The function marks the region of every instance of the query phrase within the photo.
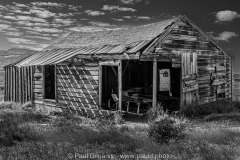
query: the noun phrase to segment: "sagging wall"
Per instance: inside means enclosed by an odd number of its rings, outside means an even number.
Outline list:
[[[181,105],[184,105],[193,103],[202,104],[218,100],[218,99],[231,98],[231,62],[231,58],[227,55],[226,55],[219,49],[207,38],[197,29],[186,21],[183,21],[176,26],[164,40],[163,42],[159,44],[155,50],[156,53],[164,54],[170,56],[172,59],[173,64],[177,62],[175,60],[180,58],[181,62],[182,82],[182,90]]]
[[[33,81],[32,77],[33,73],[33,68],[35,67],[18,67],[11,65],[5,67],[5,86],[4,101],[8,101],[20,103],[25,103],[29,101],[33,101]]]

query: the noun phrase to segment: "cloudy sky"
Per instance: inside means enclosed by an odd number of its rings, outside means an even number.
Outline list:
[[[240,65],[236,65],[240,62],[240,8],[237,0],[222,0],[218,1],[214,0],[51,0],[47,1],[21,0],[0,0],[0,49],[19,48],[28,48],[38,50],[40,50],[53,42],[60,37],[66,35],[72,31],[82,31],[87,32],[110,29],[122,28],[156,22],[171,17],[176,16],[180,14],[184,14],[190,18],[196,24],[215,39],[222,47],[222,48],[234,58],[234,72],[240,72]]]

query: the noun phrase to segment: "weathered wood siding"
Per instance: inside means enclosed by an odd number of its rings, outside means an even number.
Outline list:
[[[202,104],[220,99],[219,95],[225,98],[231,98],[231,58],[227,55],[226,55],[219,49],[205,36],[195,27],[191,25],[187,21],[183,21],[178,24],[163,41],[156,47],[155,52],[163,55],[171,57],[173,59],[173,55],[177,55],[181,54],[182,84],[182,95],[181,99],[182,105],[198,102],[198,104]]]
[[[33,67],[17,67],[10,65],[12,66],[9,66],[5,67],[5,90],[4,101],[8,101],[21,103],[25,103],[33,100],[33,88],[32,90],[33,83],[32,79],[33,75],[32,73]]]
[[[38,105],[42,105],[43,103],[43,67],[41,66],[36,66],[34,67],[33,78],[33,86],[34,94],[33,92],[34,96],[34,104]]]
[[[57,98],[58,104],[66,106],[70,109],[74,110],[86,115],[90,116],[94,116],[109,115],[108,111],[100,110],[98,106],[99,102],[99,98],[98,94],[99,90],[99,62],[97,61],[84,60],[83,62],[79,58],[79,63],[76,58],[74,62],[66,61],[60,63],[56,65],[57,85]]]
[[[33,88],[34,92],[33,93],[34,97],[33,104],[37,106],[39,110],[40,109],[43,110],[47,112],[55,111],[58,109],[56,108],[61,108],[61,106],[58,106],[55,100],[49,99],[45,99],[44,96],[44,75],[43,77],[44,71],[44,66],[36,66],[34,67],[33,78]]]

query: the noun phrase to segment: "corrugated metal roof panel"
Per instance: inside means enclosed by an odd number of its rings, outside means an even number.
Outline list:
[[[149,43],[151,41],[142,41],[140,42],[135,46],[128,50],[127,53],[133,53],[137,52]]]
[[[115,46],[123,44],[126,45],[130,44],[134,42],[149,40],[151,40],[155,38],[165,31],[170,25],[178,19],[179,18],[176,17],[172,18],[155,23],[139,26],[116,30],[101,31],[95,32],[74,32],[63,38],[54,43],[47,48],[76,48],[80,47],[87,46],[95,48],[107,45]]]

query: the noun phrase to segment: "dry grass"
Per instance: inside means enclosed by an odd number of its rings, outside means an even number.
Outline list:
[[[24,160],[41,159],[51,159],[55,160],[67,159],[70,154],[80,159],[80,155],[90,154],[95,155],[100,154],[103,156],[115,156],[114,159],[124,155],[133,156],[142,155],[155,155],[164,154],[170,156],[170,159],[180,159],[184,160],[188,159],[219,160],[237,159],[240,155],[239,151],[240,147],[239,138],[240,140],[240,134],[239,130],[233,130],[231,124],[232,122],[227,123],[223,121],[219,122],[201,122],[193,123],[192,121],[188,122],[186,130],[184,131],[185,137],[183,140],[176,141],[160,145],[148,138],[147,134],[149,127],[147,123],[127,123],[115,125],[106,119],[104,120],[92,120],[75,115],[61,115],[57,117],[52,117],[47,121],[43,121],[44,116],[30,119],[26,119],[21,116],[18,117],[21,122],[20,126],[26,125],[32,130],[36,132],[40,135],[39,139],[16,141],[14,145],[10,146],[2,146],[0,149],[0,155],[5,159],[14,159],[16,158]],[[14,110],[13,104],[2,104],[1,106],[4,111],[9,110],[13,117],[15,111],[18,116],[19,111]],[[136,157],[130,157],[127,159],[136,159]],[[99,156],[92,159],[99,159]],[[234,121],[234,125],[238,124]],[[35,114],[35,112],[28,112]]]

